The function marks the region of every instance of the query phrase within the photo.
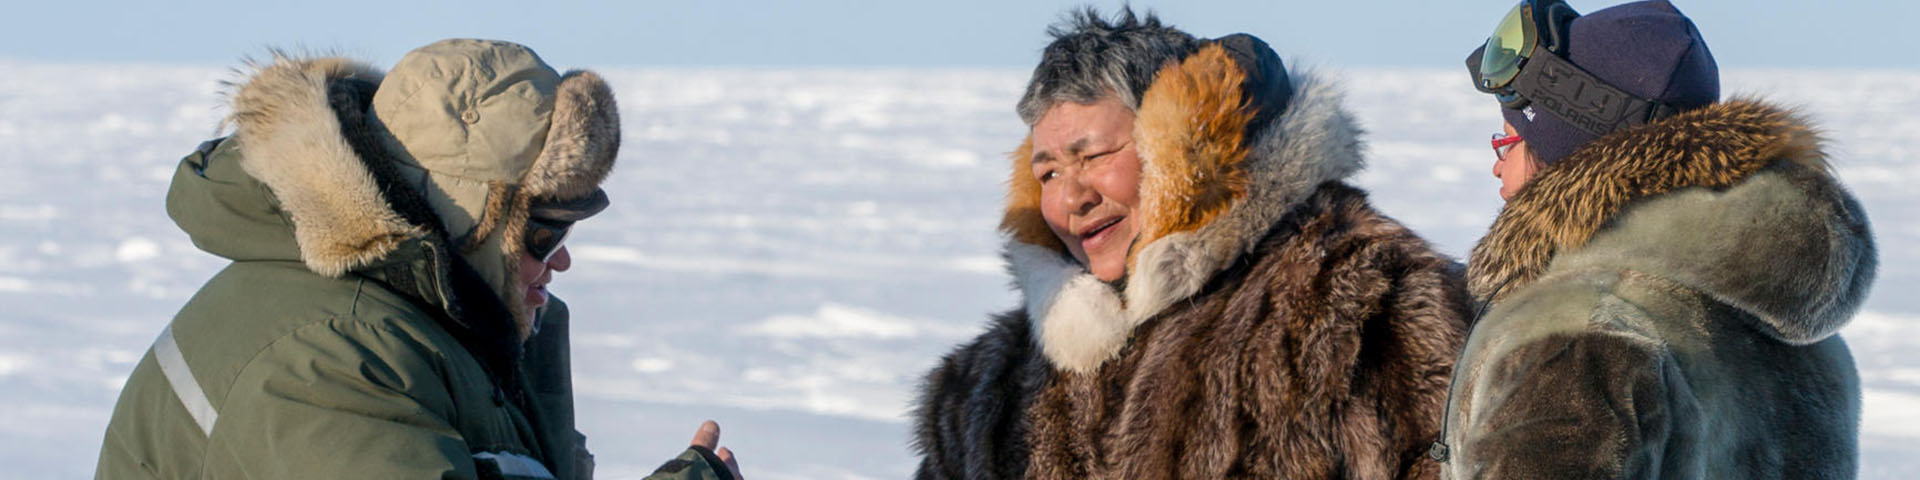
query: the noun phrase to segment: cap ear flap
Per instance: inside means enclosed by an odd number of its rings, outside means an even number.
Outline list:
[[[1031,161],[1033,151],[1031,135],[1010,155],[1011,169],[1007,202],[1000,228],[1016,241],[1046,248],[1063,253],[1067,252],[1065,246],[1047,224],[1041,211],[1041,188],[1038,180],[1033,177]]]
[[[522,181],[523,194],[539,200],[565,201],[584,197],[598,189],[613,167],[620,143],[620,131],[618,113],[612,90],[601,77],[590,71],[577,70],[566,72],[557,88],[545,147]]]

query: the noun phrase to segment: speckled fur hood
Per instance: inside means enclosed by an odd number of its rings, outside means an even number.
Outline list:
[[[1473,253],[1469,273],[1470,287],[1476,298],[1496,300],[1527,285],[1550,270],[1580,268],[1591,265],[1638,270],[1666,276],[1756,316],[1760,329],[1791,344],[1807,345],[1830,336],[1848,321],[1865,297],[1876,270],[1875,249],[1863,210],[1833,177],[1814,130],[1794,112],[1753,100],[1723,102],[1602,138],[1542,171],[1511,199]],[[1698,188],[1703,200],[1685,204],[1698,212],[1678,212],[1658,217],[1680,219],[1683,224],[1618,224],[1617,220],[1657,196]],[[1765,208],[1719,206],[1739,201],[1751,206],[1755,201],[1721,198],[1730,188],[1764,174],[1787,179],[1797,198],[1768,200]]]

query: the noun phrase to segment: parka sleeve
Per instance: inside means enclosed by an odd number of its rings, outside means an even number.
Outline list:
[[[1465,447],[1467,470],[1473,478],[1502,479],[1545,478],[1625,479],[1660,478],[1665,451],[1689,430],[1678,424],[1687,416],[1674,414],[1691,406],[1687,389],[1670,357],[1657,345],[1631,335],[1603,332],[1550,335],[1521,345],[1489,366],[1486,392],[1474,393]]]
[[[452,426],[453,400],[433,358],[437,355],[419,340],[394,327],[359,321],[339,320],[309,324],[282,337],[259,353],[240,370],[225,399],[207,448],[204,478],[332,479],[337,478],[478,478],[468,445]]]

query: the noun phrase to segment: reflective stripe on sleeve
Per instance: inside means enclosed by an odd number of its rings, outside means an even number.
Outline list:
[[[205,434],[210,435],[217,418],[217,413],[207,398],[200,385],[193,376],[171,332],[171,326],[167,326],[156,341],[152,349],[159,367],[171,386],[173,391],[196,423],[200,426]]]
[[[540,462],[527,456],[504,452],[482,452],[472,456],[477,460],[483,460],[491,462],[499,467],[502,475],[521,478],[542,479],[553,479],[557,478]]]

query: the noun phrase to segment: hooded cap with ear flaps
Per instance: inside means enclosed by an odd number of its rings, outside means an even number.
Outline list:
[[[333,277],[374,266],[406,242],[444,228],[451,240],[469,239],[462,255],[517,317],[527,317],[522,297],[511,289],[526,220],[535,203],[560,207],[605,201],[599,185],[611,170],[619,138],[617,113],[610,88],[595,74],[581,70],[558,76],[524,46],[495,41],[450,39],[416,50],[387,75],[340,58],[299,59],[278,57],[236,88],[232,118],[245,172],[267,186],[290,221],[299,256],[311,271]],[[432,213],[408,217],[375,177],[389,170],[430,205]],[[370,106],[330,105],[329,88],[356,81],[375,89]],[[375,119],[343,123],[342,118],[370,112]],[[524,334],[532,327],[531,318],[517,318]]]
[[[519,316],[524,314],[523,298],[513,286],[521,247],[519,239],[534,203],[557,206],[585,205],[565,212],[576,221],[605,207],[605,197],[598,187],[612,168],[619,141],[617,109],[610,88],[595,74],[579,70],[560,75],[523,45],[488,40],[457,39],[441,41],[412,51],[389,72],[374,99],[372,112],[384,129],[387,147],[400,158],[402,173],[424,193],[452,237],[464,243],[465,256]]]
[[[1026,314],[1036,322],[1035,341],[1056,369],[1089,373],[1121,350],[1135,328],[1174,303],[1197,294],[1206,283],[1252,249],[1278,220],[1325,182],[1342,179],[1361,169],[1359,127],[1340,105],[1340,95],[1333,86],[1310,75],[1290,75],[1276,54],[1256,37],[1235,35],[1219,39],[1160,71],[1137,109],[1134,138],[1141,163],[1139,203],[1132,214],[1141,229],[1129,258],[1125,292],[1117,292],[1070,258],[1040,215],[1040,186],[1026,166],[1031,152],[1030,139],[1014,153],[1009,196],[1001,227],[1009,237],[1004,254],[1026,300]]]

